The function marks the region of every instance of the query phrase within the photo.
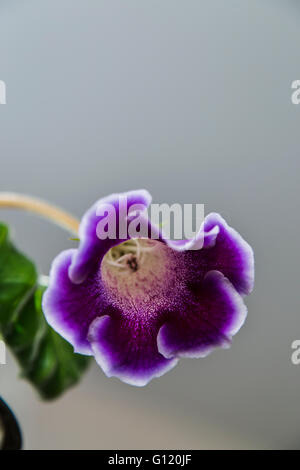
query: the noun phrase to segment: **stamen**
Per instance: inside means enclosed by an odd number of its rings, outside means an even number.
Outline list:
[[[120,263],[121,265],[122,261],[126,260],[130,258],[132,253],[127,253],[129,254],[126,254],[122,256],[118,259],[117,263]]]
[[[130,266],[133,271],[136,271],[143,260],[145,252],[151,251],[155,246],[155,242],[148,239],[137,239],[131,239],[121,244],[116,246],[109,250],[106,261],[109,265],[113,266],[116,268],[123,269]]]
[[[107,260],[107,264],[108,264],[115,267],[123,269],[127,266],[125,265],[119,264],[118,262],[114,262],[114,261]]]

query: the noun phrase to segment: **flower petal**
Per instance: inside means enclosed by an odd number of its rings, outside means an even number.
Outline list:
[[[172,368],[178,363],[177,359],[167,359],[158,352],[157,345],[157,335],[159,328],[158,323],[152,322],[145,322],[138,317],[126,318],[116,315],[108,315],[95,319],[90,328],[88,337],[91,344],[94,355],[97,362],[108,377],[115,376],[127,383],[138,386],[145,386],[152,378],[161,376]]]
[[[151,201],[151,197],[147,190],[136,190],[120,194],[113,194],[96,202],[85,214],[82,219],[79,230],[80,245],[77,251],[74,255],[72,262],[69,269],[69,276],[74,283],[79,283],[85,280],[90,271],[94,268],[95,263],[99,264],[107,251],[114,246],[126,241],[128,237],[121,239],[117,237],[117,239],[108,239],[102,240],[97,237],[97,224],[105,217],[99,214],[99,208],[104,208],[108,205],[112,205],[115,209],[117,228],[117,235],[119,232],[119,212],[123,210],[125,218],[130,207],[139,204],[148,207]]]
[[[240,328],[244,322],[247,314],[247,310],[242,298],[236,291],[229,281],[219,271],[210,271],[194,292],[190,292],[190,296],[185,299],[185,305],[183,304],[180,311],[175,312],[161,328],[157,338],[159,352],[167,358],[178,357],[204,357],[217,347],[229,347],[231,343],[231,338]]]
[[[92,351],[89,343],[87,337],[88,328],[93,320],[100,315],[105,304],[102,302],[101,289],[95,289],[95,280],[94,276],[90,276],[87,281],[79,285],[73,284],[68,275],[68,270],[76,250],[72,249],[64,251],[57,256],[52,264],[50,274],[50,282],[48,287],[43,296],[43,310],[48,323],[62,336],[73,345],[75,352],[88,355],[92,355]]]
[[[185,252],[185,262],[190,268],[191,276],[197,279],[212,270],[217,270],[223,273],[230,281],[241,295],[247,295],[252,291],[254,283],[254,258],[253,251],[249,244],[243,239],[239,233],[229,226],[219,214],[215,213],[211,213],[205,219],[204,224],[204,228],[200,229],[200,232],[204,232],[205,241],[202,249],[198,250],[193,249]]]

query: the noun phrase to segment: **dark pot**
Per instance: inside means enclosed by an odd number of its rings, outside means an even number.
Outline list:
[[[22,438],[20,429],[17,421],[14,415],[10,409],[0,397],[0,450],[20,450],[22,446]]]

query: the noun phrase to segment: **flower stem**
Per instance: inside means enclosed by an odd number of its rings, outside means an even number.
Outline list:
[[[68,213],[53,205],[39,199],[24,195],[6,192],[0,192],[0,208],[17,209],[35,213],[51,221],[70,232],[77,235],[79,227],[79,220]]]

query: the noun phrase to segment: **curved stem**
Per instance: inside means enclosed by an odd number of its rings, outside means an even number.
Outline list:
[[[0,192],[0,208],[17,209],[31,212],[39,215],[53,222],[59,226],[67,230],[73,234],[77,235],[79,227],[79,220],[68,213],[53,205],[36,198],[30,197],[30,196],[6,192]]]

